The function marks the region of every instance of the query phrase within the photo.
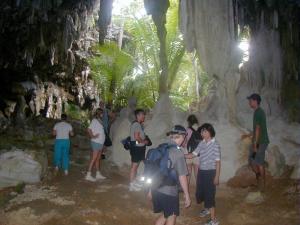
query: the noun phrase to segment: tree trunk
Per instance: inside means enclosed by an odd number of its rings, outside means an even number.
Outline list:
[[[168,93],[168,60],[166,50],[166,39],[167,31],[165,26],[166,22],[166,14],[170,4],[168,0],[159,0],[161,1],[153,0],[144,0],[144,4],[148,14],[151,14],[157,29],[157,35],[159,39],[160,45],[160,52],[159,56],[160,62],[160,69],[159,88],[159,92],[160,96],[163,94]]]
[[[112,7],[113,0],[100,0],[100,7],[98,24],[99,30],[99,42],[102,46],[104,43],[104,41],[107,34],[107,29],[109,24],[111,23]]]

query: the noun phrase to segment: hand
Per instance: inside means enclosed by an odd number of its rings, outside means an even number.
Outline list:
[[[147,195],[147,198],[150,202],[152,199],[152,195],[151,190],[150,190]]]
[[[215,177],[214,180],[214,185],[219,185],[219,177]]]
[[[185,196],[185,208],[186,208],[190,207],[191,203],[191,200],[188,194],[186,195]]]
[[[149,141],[146,139],[142,142],[146,145],[148,145]]]
[[[196,156],[192,153],[189,153],[184,155],[186,159],[192,159]]]
[[[250,137],[252,136],[249,134],[242,134],[241,136],[241,140],[243,140]]]
[[[93,138],[98,138],[99,136],[99,134],[95,134],[94,136],[93,134]]]

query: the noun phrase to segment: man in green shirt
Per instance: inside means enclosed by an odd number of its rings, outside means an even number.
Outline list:
[[[254,93],[246,98],[249,100],[249,106],[254,110],[253,121],[253,134],[243,135],[242,138],[248,137],[252,137],[252,145],[249,154],[249,163],[256,175],[256,178],[260,189],[264,189],[265,185],[265,152],[269,143],[266,121],[266,116],[264,110],[260,107],[261,99],[259,94]]]

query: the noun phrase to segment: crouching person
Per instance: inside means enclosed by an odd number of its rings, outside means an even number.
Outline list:
[[[176,217],[179,216],[179,192],[177,182],[171,182],[163,181],[161,185],[155,189],[151,187],[147,197],[152,200],[154,213],[163,213],[156,219],[155,225],[174,225],[176,222]],[[183,152],[181,146],[184,141],[186,134],[185,128],[179,125],[175,125],[175,127],[169,132],[167,134],[171,139],[167,145],[169,146],[167,150],[169,158],[167,160],[171,165],[176,177],[179,182],[184,194],[186,208],[190,206],[191,202],[188,190],[188,185],[187,178],[188,172]]]
[[[201,135],[203,139],[199,144],[193,153],[189,154],[188,157],[199,157],[199,165],[200,165],[197,177],[196,192],[196,199],[198,204],[204,202],[204,209],[200,213],[200,217],[205,217],[210,215],[210,219],[208,221],[205,225],[218,225],[219,223],[216,218],[215,207],[215,201],[216,187],[219,183],[220,172],[221,162],[220,163],[221,157],[220,146],[215,137],[215,130],[211,124],[206,123],[201,126]]]

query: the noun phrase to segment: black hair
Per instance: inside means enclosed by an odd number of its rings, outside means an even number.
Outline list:
[[[145,111],[142,109],[136,109],[134,112],[136,118],[137,116],[138,115],[142,113],[145,114]]]
[[[203,130],[207,130],[210,134],[211,137],[215,137],[215,132],[214,128],[211,124],[207,123],[205,123],[201,125],[199,129],[201,128],[201,132]]]
[[[67,115],[65,114],[61,114],[61,119],[63,120],[67,120]]]
[[[192,127],[194,124],[198,124],[198,120],[194,114],[190,114],[192,115],[189,115],[187,119],[188,125],[188,127]]]

